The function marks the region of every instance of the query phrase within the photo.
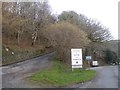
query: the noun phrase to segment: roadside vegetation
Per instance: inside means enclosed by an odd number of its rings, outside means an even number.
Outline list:
[[[117,54],[113,51],[112,51],[109,49],[107,49],[106,52],[106,63],[110,63],[108,64],[113,63],[115,63],[113,64],[117,63]]]
[[[27,78],[27,81],[30,83],[41,86],[42,87],[70,87],[72,85],[82,83],[88,81],[92,79],[96,76],[96,72],[91,70],[85,70],[75,69],[74,71],[70,70],[72,69],[68,67],[64,64],[63,64],[57,60],[58,61],[54,61],[54,63],[52,67],[47,70],[38,72]]]
[[[92,56],[92,60],[97,60],[100,62],[105,62],[106,56],[105,51],[106,51],[108,47],[105,42],[113,39],[110,33],[108,28],[103,25],[98,21],[95,20],[91,18],[87,18],[85,15],[76,13],[77,12],[71,11],[63,11],[60,15],[52,14],[52,12],[48,2],[46,1],[44,2],[40,1],[38,2],[3,2],[2,5],[2,42],[3,60],[2,58],[3,65],[11,63],[20,61],[24,59],[25,60],[43,53],[46,53],[47,50],[48,52],[50,48],[54,51],[56,51],[56,55],[62,63],[70,64],[70,49],[73,48],[82,48],[83,50],[83,58],[85,61],[85,56],[88,55]],[[10,49],[10,52],[6,51],[6,48]],[[11,54],[12,51],[15,54]]]
[[[45,31],[44,35],[45,35],[52,47],[55,49],[57,57],[58,57],[60,61],[64,63],[72,65],[71,64],[71,60],[70,56],[71,48],[83,48],[88,45],[88,43],[91,41],[87,39],[87,35],[84,31],[72,24],[68,22],[59,22],[54,24],[53,24],[49,26],[48,27]]]
[[[98,21],[97,21],[82,14],[79,14],[73,11],[63,11],[60,15],[52,14],[52,12],[48,2],[45,0],[45,2],[41,1],[37,2],[3,2],[2,5],[2,61],[3,65],[7,65],[13,63],[19,62],[25,60],[51,52],[55,51],[55,57],[58,59],[54,61],[54,62],[53,66],[47,70],[38,72],[27,78],[32,82],[45,86],[44,85],[48,85],[56,87],[62,87],[67,86],[78,83],[84,82],[92,79],[96,75],[95,71],[87,70],[77,70],[77,69],[72,72],[71,69],[71,63],[70,52],[71,48],[82,48],[83,54],[83,63],[84,63],[83,67],[86,68],[89,66],[86,60],[85,61],[85,56],[92,56],[92,60],[96,60],[101,64],[99,65],[103,65],[108,61],[114,61],[110,59],[108,56],[106,60],[106,55],[109,56],[106,54],[108,47],[106,43],[106,42],[112,40],[112,37],[110,33],[108,28],[107,28]],[[111,55],[115,56],[114,60],[117,58],[115,53]]]
[[[2,57],[3,59],[2,63],[3,61],[2,65],[7,65],[19,62],[33,58],[38,56],[46,54],[52,52],[51,48],[47,49],[49,48],[46,49],[44,46],[40,45],[42,46],[38,45],[37,45],[33,47],[28,46],[26,47],[27,46],[21,47],[20,47],[16,45],[10,46],[12,45],[5,45],[2,50],[2,55],[3,53]],[[7,52],[5,49],[6,47],[8,50]]]
[[[38,2],[40,3],[25,2],[27,3],[22,2],[16,3],[18,2],[3,2],[2,5],[2,65],[7,65],[13,63],[18,62],[39,56],[49,52],[53,51],[51,45],[50,47],[48,43],[47,45],[47,40],[42,35],[42,30],[44,30],[47,25],[47,24],[55,22],[52,16],[50,15],[49,8],[48,4],[46,3]],[[35,15],[37,14],[41,15],[36,18]],[[41,6],[39,9],[38,6]],[[33,8],[32,6],[33,4]],[[38,12],[35,12],[36,11]]]

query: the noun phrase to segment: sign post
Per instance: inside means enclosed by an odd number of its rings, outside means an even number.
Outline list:
[[[72,68],[72,72],[74,68],[82,68],[83,63],[82,62],[82,49],[81,48],[79,49],[71,49],[71,56]]]
[[[86,59],[88,63],[88,64],[90,68],[90,60],[93,58],[90,56],[86,56]]]

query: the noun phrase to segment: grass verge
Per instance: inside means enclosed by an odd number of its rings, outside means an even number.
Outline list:
[[[2,48],[2,65],[7,65],[19,62],[27,60],[38,56],[43,55],[50,52],[52,51],[50,49],[46,49],[45,46],[39,45],[37,45],[33,47],[32,46],[22,47],[15,45],[4,45]],[[4,47],[9,47],[9,51],[6,51]],[[12,55],[12,52],[14,52],[14,55]]]
[[[30,76],[26,79],[29,80],[32,84],[36,84],[41,86],[44,87],[65,87],[67,86],[76,84],[88,81],[94,78],[96,74],[96,72],[91,70],[85,70],[75,69],[74,71],[70,71],[72,70],[61,63],[57,61],[55,61],[52,68],[49,69],[44,71],[40,71],[36,73],[31,76]]]

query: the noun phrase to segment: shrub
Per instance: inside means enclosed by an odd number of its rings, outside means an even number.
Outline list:
[[[49,26],[48,27],[45,31],[44,33],[49,42],[50,45],[52,45],[57,53],[57,57],[63,62],[65,62],[69,63],[70,61],[70,54],[71,48],[85,48],[83,47],[87,45],[89,41],[86,36],[86,35],[82,30],[78,28],[74,25],[71,24],[67,22],[60,22],[58,23],[52,24]]]
[[[112,51],[109,49],[107,49],[106,52],[106,56],[105,60],[106,58],[106,63],[115,63],[117,59],[117,54],[113,51]]]

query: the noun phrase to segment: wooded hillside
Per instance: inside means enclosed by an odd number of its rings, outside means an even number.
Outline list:
[[[3,63],[6,63],[15,62],[22,59],[28,59],[29,57],[33,57],[49,51],[56,51],[56,57],[61,61],[66,63],[70,63],[70,49],[73,48],[83,48],[83,52],[84,60],[86,55],[91,55],[93,58],[93,60],[104,60],[105,58],[105,53],[103,53],[104,49],[104,42],[105,42],[112,39],[112,37],[110,33],[108,28],[107,28],[98,21],[86,17],[85,15],[81,14],[77,14],[76,12],[72,11],[65,11],[58,15],[51,14],[51,9],[47,1],[44,2],[40,1],[38,2],[6,2],[2,3],[2,27],[3,55]],[[5,51],[7,47],[11,51]],[[11,57],[11,52],[15,52],[14,53]]]

